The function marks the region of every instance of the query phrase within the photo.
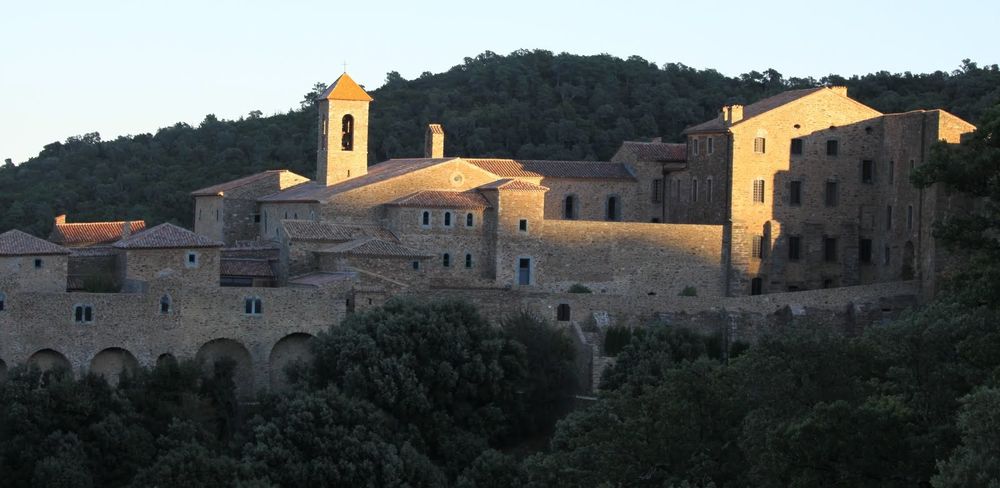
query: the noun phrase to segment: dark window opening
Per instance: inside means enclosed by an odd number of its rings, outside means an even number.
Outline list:
[[[77,305],[74,310],[74,316],[75,322],[80,323],[89,323],[93,321],[93,307],[89,305]]]
[[[466,227],[473,227],[474,225],[474,216],[471,212],[466,215]]]
[[[838,202],[838,183],[834,181],[828,181],[825,185],[825,205],[829,207],[837,206]]]
[[[710,155],[714,153],[714,137],[708,137],[707,140],[707,153]]]
[[[171,309],[171,300],[169,296],[162,296],[160,302],[160,314],[168,314]]]
[[[800,236],[789,236],[788,241],[788,256],[789,260],[799,260],[801,251],[801,240]]]
[[[651,220],[651,223],[660,223],[660,219],[655,217],[654,216]]]
[[[793,206],[800,206],[802,202],[801,198],[802,188],[802,181],[791,181],[790,184],[790,191],[789,204]]]
[[[572,220],[576,219],[577,215],[576,208],[576,197],[573,195],[567,195],[564,201],[564,218],[568,220]]]
[[[557,321],[571,321],[571,310],[569,304],[560,304],[557,308]]]
[[[762,288],[763,282],[762,278],[757,277],[751,280],[751,290],[750,295],[761,295],[763,292]]]
[[[891,261],[891,250],[889,246],[885,246],[884,248],[883,263],[885,265],[890,265]]]
[[[423,226],[429,226],[430,224],[430,212],[425,210],[422,214],[422,218],[421,222]]]
[[[261,221],[261,215],[259,214],[254,214],[253,217],[253,222],[256,223],[260,223]]]
[[[34,259],[34,268],[38,269],[43,267],[43,260],[41,259]]]
[[[606,207],[607,214],[606,216],[608,221],[616,221],[620,220],[620,211],[618,203],[618,197],[612,196],[608,197]]]
[[[827,143],[827,152],[826,150],[828,156],[837,156],[839,151],[839,141],[835,140],[828,140]]]
[[[890,204],[886,208],[886,223],[885,227],[888,231],[892,228],[893,214],[893,208]]]
[[[863,238],[859,242],[859,261],[864,264],[870,264],[872,261],[872,240]]]
[[[420,268],[420,262],[418,261],[413,261],[412,264],[412,269],[417,270],[421,269]]]
[[[824,257],[825,262],[837,262],[837,238],[827,237],[823,239]]]
[[[890,184],[894,184],[894,170],[895,164],[894,166],[894,161],[890,161],[888,165],[888,179]]]
[[[698,180],[696,179],[692,179],[691,185],[691,201],[696,203],[698,200]]]
[[[354,117],[348,114],[342,118],[342,151],[353,151],[354,135]]]
[[[873,161],[869,160],[863,160],[862,163],[861,174],[861,178],[863,183],[870,184],[874,182],[874,166]]]
[[[799,138],[791,138],[791,144],[790,151],[791,155],[799,155],[803,154],[803,140]]]
[[[4,311],[5,307],[5,300],[6,298],[4,294],[2,293],[0,293],[0,312]]]
[[[449,227],[452,225],[452,216],[451,212],[445,212],[444,215],[444,226]]]
[[[450,267],[450,254],[448,253],[444,253],[442,257],[442,263],[443,267]]]
[[[526,219],[520,219],[519,222],[519,231],[523,232],[527,232],[528,228],[528,220]]]
[[[663,179],[653,179],[652,182],[652,187],[651,191],[652,195],[652,203],[662,203],[662,187]]]
[[[470,254],[466,254],[465,257],[465,267],[468,268],[472,268],[473,266],[472,255]]]
[[[531,285],[531,258],[520,258],[518,266],[518,285]]]
[[[246,297],[245,300],[244,310],[247,315],[262,315],[262,299],[254,297]]]
[[[913,207],[912,205],[908,205],[907,210],[907,230],[912,230],[913,224]]]

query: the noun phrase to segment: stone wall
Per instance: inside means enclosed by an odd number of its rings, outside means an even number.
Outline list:
[[[126,279],[130,281],[148,282],[166,275],[175,276],[194,286],[204,286],[218,283],[220,274],[219,248],[196,248],[194,249],[143,249],[129,250],[124,253]],[[190,253],[196,254],[196,263],[192,264],[187,260]]]
[[[617,197],[617,203],[621,221],[630,221],[649,222],[645,208],[637,193],[640,184],[632,180],[610,180],[555,178],[541,178],[540,185],[549,188],[544,200],[545,209],[544,218],[548,220],[565,220],[565,201],[567,196],[574,196],[576,220],[607,221],[607,204],[609,197]]]
[[[65,291],[67,285],[68,257],[64,255],[46,255],[42,256],[16,256],[0,257],[0,292],[8,293],[12,291],[29,291],[52,292]],[[36,267],[36,260],[40,260],[40,267]]]

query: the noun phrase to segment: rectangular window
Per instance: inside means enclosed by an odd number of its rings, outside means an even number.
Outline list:
[[[34,258],[34,268],[39,269],[43,267],[43,260],[41,259],[36,258],[35,260]]]
[[[766,142],[765,138],[761,137],[754,138],[754,153],[764,154],[766,148],[765,146]]]
[[[894,161],[890,161],[888,165],[888,178],[889,184],[893,184],[894,182]]]
[[[890,204],[886,208],[886,224],[885,226],[886,230],[890,230],[892,228],[893,212],[893,208]]]
[[[652,182],[652,187],[651,191],[652,195],[652,203],[662,203],[662,187],[663,179],[653,179]]]
[[[699,142],[698,138],[691,138],[693,155],[698,155],[699,153]]]
[[[691,194],[691,201],[693,202],[697,202],[698,200],[698,180],[696,179],[692,179]]]
[[[862,238],[859,242],[859,261],[863,264],[871,264],[872,260],[872,239]]]
[[[713,200],[713,181],[710,177],[708,180],[707,178],[707,186],[706,190],[707,194],[707,200],[710,204]]]
[[[799,260],[801,251],[801,240],[800,236],[788,236],[788,256],[789,260]]]
[[[907,210],[907,231],[912,230],[913,224],[913,207],[912,205],[908,205]]]
[[[420,262],[418,261],[413,261],[412,264],[412,269],[415,270],[419,270],[420,268]]]
[[[518,267],[518,285],[531,285],[531,258],[519,258]]]
[[[823,239],[824,259],[827,262],[837,262],[837,239],[833,237],[826,237]]]
[[[256,223],[260,223],[261,221],[261,215],[259,214],[254,214],[253,217],[253,222]]]
[[[883,264],[887,266],[890,265],[891,261],[890,247],[885,245],[884,249]]]
[[[472,255],[470,254],[466,254],[465,257],[465,267],[468,268],[472,268],[473,266]]]
[[[791,144],[790,151],[791,155],[799,155],[803,154],[803,140],[799,138],[791,138]]]
[[[714,153],[714,137],[708,137],[707,140],[707,153],[710,155]]]
[[[871,184],[874,182],[874,166],[873,161],[869,160],[863,160],[861,163],[861,177],[862,183]]]
[[[827,152],[826,150],[828,156],[837,156],[839,152],[839,144],[838,140],[831,139],[827,141]]]
[[[5,307],[5,295],[2,293],[0,293],[0,312],[4,311]]]
[[[790,187],[789,204],[793,206],[800,206],[802,201],[802,181],[790,181]]]
[[[524,219],[520,219],[519,222],[519,231],[523,232],[527,232],[528,230],[528,220]]]
[[[763,259],[763,236],[757,235],[753,236],[752,245],[752,257],[758,259]]]
[[[764,203],[765,193],[765,184],[764,180],[759,179],[754,181],[753,188],[753,201],[756,203]]]
[[[838,202],[838,183],[835,181],[827,181],[825,185],[825,202],[826,206],[830,207],[837,206]]]

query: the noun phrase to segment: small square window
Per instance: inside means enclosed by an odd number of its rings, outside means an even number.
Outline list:
[[[792,138],[791,141],[791,146],[790,151],[791,155],[799,155],[803,154],[803,140],[799,138]]]
[[[527,232],[528,230],[528,220],[526,219],[520,219],[519,222],[519,231],[523,232]]]
[[[34,268],[39,269],[43,267],[43,260],[41,259],[36,259],[38,258],[34,259]]]
[[[194,268],[198,266],[198,254],[194,252],[188,252],[186,255],[186,267],[190,268]]]
[[[418,261],[413,261],[412,264],[412,269],[415,270],[419,270],[420,268],[420,262]]]
[[[839,141],[831,139],[827,141],[827,156],[837,156],[839,152]]]

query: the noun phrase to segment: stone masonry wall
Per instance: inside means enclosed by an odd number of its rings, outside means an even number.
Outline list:
[[[67,285],[68,259],[66,255],[47,255],[43,256],[22,256],[0,257],[0,292],[8,293],[16,290],[27,291],[54,292],[65,291]],[[35,259],[41,260],[41,268],[35,268]]]

